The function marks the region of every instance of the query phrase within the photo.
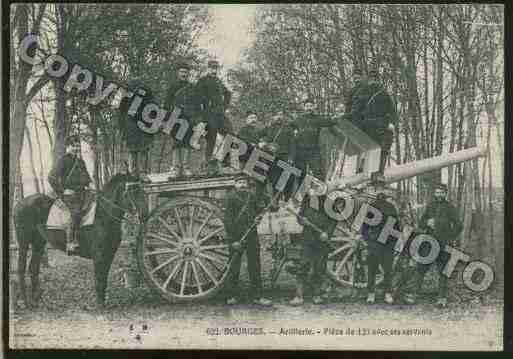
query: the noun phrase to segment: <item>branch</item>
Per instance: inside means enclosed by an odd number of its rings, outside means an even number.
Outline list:
[[[27,101],[30,101],[46,84],[50,81],[50,77],[46,74],[45,74],[39,78],[36,82],[28,91],[26,97],[27,95]]]
[[[33,32],[39,34],[39,30],[42,19],[46,8],[46,4],[42,3],[43,4],[40,4],[39,12],[36,19],[35,20],[33,26]]]

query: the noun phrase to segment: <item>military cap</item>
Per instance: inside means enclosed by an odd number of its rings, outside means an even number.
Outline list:
[[[209,60],[207,65],[208,65],[209,68],[215,68],[219,67],[219,62],[216,60]]]

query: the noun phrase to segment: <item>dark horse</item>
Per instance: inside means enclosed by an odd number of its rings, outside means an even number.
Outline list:
[[[124,186],[129,182],[134,182],[138,180],[129,174],[116,174],[97,195],[97,208],[93,225],[81,227],[79,239],[80,249],[79,256],[93,260],[94,264],[96,295],[96,301],[99,308],[104,307],[108,275],[113,259],[121,241],[121,222],[127,209],[134,208],[135,203],[143,203],[142,191],[139,186]],[[41,297],[39,277],[41,259],[47,240],[55,248],[65,252],[65,242],[64,231],[50,231],[45,229],[50,209],[55,199],[43,194],[35,194],[25,198],[17,204],[14,210],[14,221],[18,246],[18,276],[20,292],[25,305],[30,306],[37,305]],[[32,252],[29,269],[30,271],[32,288],[30,302],[27,301],[25,277],[28,247],[31,246]]]

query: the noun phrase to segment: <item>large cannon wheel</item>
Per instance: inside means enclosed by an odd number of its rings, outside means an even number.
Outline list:
[[[138,263],[147,282],[166,299],[172,301],[190,301],[208,298],[216,294],[222,287],[229,272],[231,256],[230,246],[227,240],[222,211],[219,207],[208,200],[195,197],[175,197],[155,209],[150,215],[143,228],[137,248]]]
[[[346,226],[345,223],[340,223],[337,227],[330,241],[330,251],[328,255],[327,272],[331,279],[340,284],[346,286],[351,286],[355,288],[365,288],[367,284],[368,268],[366,243],[360,236]],[[376,280],[376,284],[383,282],[383,269],[379,266]]]

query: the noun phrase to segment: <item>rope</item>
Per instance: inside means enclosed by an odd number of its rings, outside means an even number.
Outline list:
[[[113,207],[119,209],[124,212],[129,212],[129,210],[121,207],[103,195],[102,195],[100,191],[96,190],[90,190],[94,193],[96,193],[96,195],[99,200],[98,202],[100,206],[104,209],[108,216],[117,221],[121,222],[124,220],[129,220],[125,217],[121,218],[114,216],[108,211],[106,207],[102,205],[100,200],[104,201]],[[125,184],[120,183],[116,188],[115,191],[118,191],[120,186]],[[130,195],[129,198],[130,202],[135,205],[135,203],[131,197]],[[133,223],[137,222],[131,221],[129,222]]]

